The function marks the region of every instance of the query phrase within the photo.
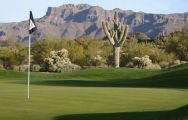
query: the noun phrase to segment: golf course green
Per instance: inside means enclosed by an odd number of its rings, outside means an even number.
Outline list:
[[[102,69],[98,68],[94,69],[88,69],[76,72],[68,73],[31,73],[31,92],[29,101],[27,98],[27,73],[3,70],[0,71],[0,120],[188,120],[188,64],[184,64],[176,67],[160,70],[147,70],[128,68],[122,68],[116,69],[112,68],[108,69]]]

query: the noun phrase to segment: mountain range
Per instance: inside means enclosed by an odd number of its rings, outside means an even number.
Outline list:
[[[72,4],[68,4],[57,7],[49,7],[45,15],[41,18],[35,19],[38,29],[38,31],[33,34],[32,38],[50,39],[53,38],[57,39],[62,38],[74,39],[81,36],[87,35],[98,38],[101,38],[105,36],[102,28],[101,21],[108,21],[113,26],[113,20],[114,12],[117,11],[119,12],[119,18],[121,23],[129,25],[130,28],[129,33],[138,32],[144,33],[152,38],[155,38],[161,35],[167,35],[172,32],[181,30],[183,26],[188,23],[188,12],[183,13],[165,14],[156,14],[140,12],[135,12],[131,10],[122,10],[117,8],[112,10],[106,10],[101,7],[97,6],[93,6],[86,4],[81,4],[77,5]],[[28,39],[28,20],[26,21],[10,23],[0,23],[0,40],[5,40],[9,38],[17,38],[18,40],[25,41]]]

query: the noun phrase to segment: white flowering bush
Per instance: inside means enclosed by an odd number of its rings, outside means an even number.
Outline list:
[[[68,51],[65,49],[63,49],[59,51],[51,51],[49,57],[45,58],[44,61],[43,67],[44,71],[55,72],[60,72],[68,70],[66,71],[72,71],[76,69],[76,67],[73,67],[74,63],[73,65],[68,57]],[[70,68],[70,70],[67,69]],[[68,66],[70,67],[67,67]]]
[[[153,64],[151,59],[150,59],[148,55],[143,56],[145,57],[134,57],[132,60],[132,65],[131,66],[132,66],[136,67],[135,68],[150,69],[161,69],[160,65],[156,64]],[[126,65],[129,67],[130,65]]]

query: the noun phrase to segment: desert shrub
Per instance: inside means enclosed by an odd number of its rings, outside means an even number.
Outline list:
[[[13,70],[18,71],[20,71],[20,67],[18,66],[13,66]]]
[[[93,66],[97,66],[104,67],[105,65],[105,60],[99,55],[97,55],[93,57],[92,58],[90,61]]]
[[[87,62],[83,46],[82,46],[78,44],[74,41],[72,41],[70,45],[69,43],[69,46],[67,50],[69,51],[69,57],[71,62],[75,64],[77,64],[81,66],[85,66],[87,63]]]
[[[4,67],[1,63],[0,65],[0,70],[3,70],[4,68]]]
[[[165,52],[165,50],[161,49],[160,49],[154,45],[152,44],[146,44],[130,43],[126,43],[124,47],[123,48],[121,59],[121,66],[125,66],[127,63],[131,62],[134,57],[141,57],[145,55],[146,55],[150,56],[150,60],[151,59],[153,63],[168,62],[170,63],[176,59],[176,56],[172,53],[168,54],[170,53]]]
[[[41,66],[37,64],[35,64],[31,66],[31,71],[35,72],[39,72],[41,70]]]
[[[75,64],[68,64],[66,65],[65,65],[61,68],[60,68],[56,71],[61,72],[68,72],[77,71],[81,70],[81,67]]]
[[[166,68],[171,64],[169,62],[165,62],[163,61],[158,64],[162,67],[160,68]]]
[[[111,45],[108,41],[103,41],[103,45],[101,42],[102,46],[100,49],[101,51],[100,55],[103,59],[107,67],[108,66],[113,66],[113,58],[114,60],[113,56],[113,52],[111,51],[113,51]]]
[[[113,63],[114,59],[113,54],[110,54],[107,59],[106,62],[109,67],[112,67],[114,63],[114,61]],[[120,57],[122,58],[124,57]],[[121,59],[121,60],[122,60],[123,59]],[[121,62],[122,64],[122,61]]]
[[[54,72],[58,72],[56,71],[64,66],[64,65],[69,64],[71,63],[68,57],[68,51],[65,49],[63,49],[59,51],[51,51],[49,57],[45,58],[44,61],[44,67],[45,67],[47,71]]]
[[[188,27],[186,27],[181,31],[176,32],[169,34],[171,35],[166,36],[162,36],[157,39],[157,44],[164,49],[165,49],[166,52],[175,54],[176,55],[178,59],[188,61]]]
[[[105,61],[108,56],[108,45],[106,45],[104,41],[87,36],[82,36],[84,37],[80,37],[74,40],[69,40],[63,39],[57,40],[51,39],[53,40],[36,40],[32,45],[32,51],[33,59],[33,63],[36,64],[42,65],[43,64],[43,60],[49,56],[50,55],[50,51],[58,51],[62,49],[63,48],[69,51],[69,58],[72,63],[82,66],[92,66],[92,63],[89,61],[91,60],[93,56],[100,55]]]
[[[33,56],[33,62],[36,64],[40,64],[40,66],[43,62],[44,58],[47,58],[45,57],[49,56],[49,54],[52,49],[49,42],[50,41],[44,40],[45,41],[41,40],[37,40],[32,44],[31,49],[31,53]]]
[[[134,68],[134,66],[133,62],[130,62],[126,64],[126,67]]]
[[[17,66],[13,66],[13,70],[23,72],[27,72],[28,70],[28,65],[19,65]]]
[[[151,59],[150,59],[148,55],[143,56],[145,57],[135,57],[132,59],[132,63],[131,68],[132,66],[136,68],[149,69],[161,69],[160,65],[156,64],[153,64]],[[130,66],[129,64],[128,66]]]
[[[181,64],[183,64],[187,63],[187,61],[181,61]]]
[[[27,56],[27,49],[24,45],[20,44],[16,44],[13,46],[6,47],[4,48],[0,48],[0,61],[3,62],[4,68],[8,69],[13,67],[15,65],[19,65],[24,64],[25,60],[26,62]]]
[[[161,69],[161,66],[158,64],[153,64],[150,66],[146,67],[146,69],[156,69],[157,70]]]
[[[181,61],[179,60],[174,60],[172,64],[177,65],[181,64]]]
[[[75,57],[72,57],[73,53],[71,52],[72,50],[70,52],[70,57],[72,62],[80,65],[83,66],[91,66],[94,64],[90,61],[96,56],[99,55],[102,57],[105,57],[100,55],[104,55],[103,54],[102,52],[105,50],[102,49],[104,45],[104,42],[101,40],[92,38],[92,37],[87,36],[83,36],[78,38],[75,40],[75,48],[78,48],[79,45],[79,49],[75,50],[72,51],[77,51],[74,53],[78,53],[75,56]],[[78,62],[78,59],[79,61],[79,62],[78,64],[75,60],[73,60],[76,58]],[[81,58],[80,60],[77,58],[79,57]],[[74,47],[71,48],[74,49]],[[80,51],[77,50],[81,49],[80,50]],[[74,58],[74,59],[71,59],[73,58]],[[78,57],[77,56],[78,54]]]
[[[69,70],[68,67],[73,70],[74,70],[74,65],[73,65],[68,57],[68,51],[65,49],[61,49],[63,50],[55,51],[51,51],[49,57],[48,57],[44,59],[43,68],[44,71],[55,72],[60,72],[64,70]],[[66,65],[71,65],[66,67],[65,67]]]
[[[132,60],[135,67],[140,68],[144,68],[148,66],[151,66],[152,62],[149,58],[150,57],[146,55],[143,57],[134,57]]]
[[[4,62],[0,60],[0,70],[3,70],[4,68],[3,63]]]
[[[176,56],[172,53],[168,53],[161,49],[158,49],[157,47],[156,51],[154,50],[149,54],[148,54],[153,62],[157,63],[164,62],[169,62],[169,63],[173,62],[176,58]]]

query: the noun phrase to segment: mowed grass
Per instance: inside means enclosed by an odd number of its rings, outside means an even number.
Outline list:
[[[28,101],[27,96],[27,73],[11,71],[0,71],[0,120],[188,120],[188,63],[174,68],[163,70],[144,70],[124,68],[116,69],[90,69],[77,72],[56,74],[57,73],[31,73],[31,97]]]

